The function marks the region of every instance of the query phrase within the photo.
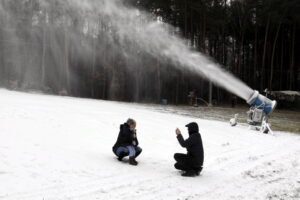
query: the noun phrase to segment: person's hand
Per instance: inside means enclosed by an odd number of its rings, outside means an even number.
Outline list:
[[[175,131],[177,136],[181,134],[181,132],[177,127],[176,131]]]

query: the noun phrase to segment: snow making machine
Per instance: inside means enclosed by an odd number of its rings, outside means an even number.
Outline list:
[[[277,103],[274,99],[273,101],[262,95],[257,91],[254,91],[253,93],[247,101],[247,103],[251,106],[249,110],[248,112],[247,110],[247,123],[249,124],[249,128],[260,131],[267,134],[267,133],[271,132],[272,134],[271,126],[269,122],[269,117],[275,108],[277,104]],[[230,124],[233,126],[237,125],[237,120],[238,114],[235,114],[235,117],[230,120]]]

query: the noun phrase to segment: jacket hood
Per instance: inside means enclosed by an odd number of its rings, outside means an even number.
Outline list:
[[[120,129],[127,128],[129,129],[129,125],[126,123],[120,125]]]
[[[198,124],[196,122],[192,122],[186,125],[186,126],[188,129],[189,134],[192,134],[200,132],[199,131]]]

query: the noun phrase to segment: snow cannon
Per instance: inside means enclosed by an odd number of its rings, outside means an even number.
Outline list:
[[[265,115],[270,115],[273,111],[275,108],[277,104],[277,103],[274,99],[273,101],[264,96],[258,93],[260,92],[256,91],[256,89],[247,101],[248,104],[262,110],[263,111]]]
[[[255,89],[247,101],[247,103],[251,106],[249,110],[248,112],[247,110],[247,123],[249,124],[249,128],[251,129],[260,131],[266,134],[270,132],[271,132],[272,135],[273,133],[271,129],[271,124],[267,121],[269,121],[269,117],[275,108],[277,104],[275,100],[273,101],[262,95],[257,91]],[[238,118],[237,120],[238,115],[236,113],[235,117],[230,120],[230,125],[232,126],[236,126],[237,124]]]

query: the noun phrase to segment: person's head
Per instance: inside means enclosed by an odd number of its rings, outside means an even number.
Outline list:
[[[133,119],[129,118],[126,123],[128,124],[130,130],[135,130],[136,126],[136,121]]]
[[[186,125],[186,126],[188,129],[189,134],[198,133],[199,131],[198,124],[196,122],[192,122]]]

